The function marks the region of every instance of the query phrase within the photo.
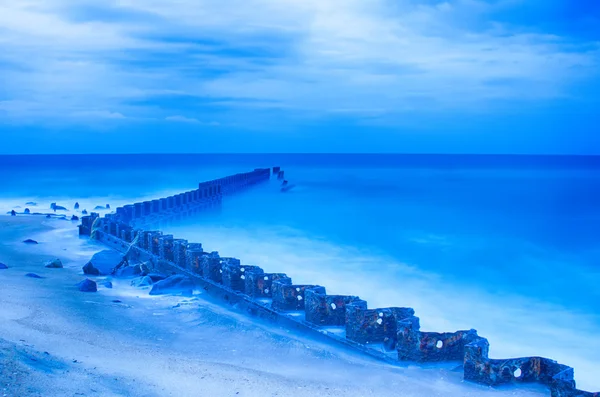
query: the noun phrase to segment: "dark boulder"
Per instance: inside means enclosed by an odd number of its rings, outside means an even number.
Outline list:
[[[8,267],[6,264],[0,262],[0,270],[4,270],[9,268]]]
[[[95,281],[88,279],[86,279],[77,284],[78,289],[83,292],[97,292],[97,285]]]
[[[100,275],[100,271],[94,267],[92,263],[90,262],[89,262],[82,268],[84,273],[84,274],[89,275],[96,275],[94,276]]]
[[[108,281],[107,281],[103,283],[104,287],[112,289],[113,287],[113,286],[112,282]]]
[[[78,217],[75,215],[74,214],[71,218],[71,221],[79,221],[79,217]]]
[[[81,207],[80,206],[78,202],[76,202],[74,206],[74,209],[77,210]]]
[[[24,276],[32,278],[42,279],[43,277],[38,275],[34,273],[28,273]]]
[[[193,281],[187,277],[178,274],[169,277],[154,284],[150,292],[150,295],[175,294],[192,295],[192,291],[194,287]]]
[[[144,277],[139,277],[134,279],[131,281],[131,285],[135,287],[142,287],[149,286],[153,284],[153,282],[151,278],[147,276],[142,276]]]
[[[122,254],[114,250],[103,250],[93,255],[89,262],[83,267],[84,274],[103,275],[107,275],[112,274],[113,270],[123,263],[124,259],[125,260]],[[86,273],[86,268],[90,271],[93,273]],[[97,270],[96,274],[93,269]]]
[[[31,212],[29,208],[25,208],[24,213],[25,214],[30,214]]]
[[[54,259],[54,260],[47,262],[45,266],[47,268],[63,268],[63,265],[60,259]]]
[[[106,209],[110,209],[111,208],[109,204],[106,204]]]
[[[23,243],[28,244],[38,244],[38,242],[34,240],[30,239],[26,239],[28,240],[24,240]]]
[[[87,215],[88,214],[87,210],[84,209],[82,212],[83,215]]]
[[[16,216],[16,211],[15,210],[11,210],[10,215],[12,216]]]

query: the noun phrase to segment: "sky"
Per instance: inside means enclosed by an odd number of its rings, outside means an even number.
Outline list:
[[[322,152],[600,154],[600,1],[592,0],[215,0],[0,0],[0,154],[37,153]]]

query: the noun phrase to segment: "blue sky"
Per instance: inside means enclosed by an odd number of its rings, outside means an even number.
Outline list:
[[[600,154],[600,1],[536,0],[253,0],[126,0],[114,1],[78,0],[0,0],[0,153],[257,152],[383,152]]]

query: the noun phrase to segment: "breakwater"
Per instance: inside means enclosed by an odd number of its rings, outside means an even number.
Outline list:
[[[488,385],[515,384],[533,382],[547,385],[552,397],[600,397],[599,393],[582,392],[576,388],[573,369],[548,358],[532,357],[499,360],[488,358],[489,342],[472,329],[449,332],[422,332],[414,309],[402,307],[369,308],[367,302],[356,296],[328,294],[326,288],[318,284],[295,284],[287,274],[266,272],[258,266],[244,265],[239,259],[220,256],[218,252],[206,252],[202,244],[164,234],[155,226],[166,220],[176,221],[220,206],[224,197],[270,180],[272,173],[279,181],[285,177],[279,166],[272,169],[260,169],[199,184],[197,189],[160,199],[131,204],[116,209],[115,213],[100,217],[94,213],[81,219],[80,234],[90,236],[119,251],[124,252],[129,260],[147,262],[153,270],[167,274],[177,273],[188,277],[207,293],[254,315],[328,339],[390,363],[409,362],[462,362],[465,380]]]

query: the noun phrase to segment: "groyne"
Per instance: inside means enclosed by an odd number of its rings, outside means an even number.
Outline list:
[[[544,357],[528,357],[498,360],[488,358],[489,342],[474,329],[451,332],[422,332],[414,309],[405,307],[369,308],[367,302],[357,296],[328,295],[325,286],[294,284],[291,277],[283,273],[270,273],[257,266],[244,265],[238,258],[221,257],[217,252],[205,252],[201,243],[179,239],[147,227],[168,220],[179,220],[219,206],[224,197],[269,181],[272,173],[279,180],[283,179],[283,172],[278,166],[271,169],[260,169],[199,184],[197,189],[161,199],[136,203],[117,208],[115,212],[101,217],[96,212],[82,218],[79,228],[81,236],[89,236],[125,254],[127,260],[148,262],[153,270],[167,274],[181,274],[190,278],[207,293],[254,315],[333,341],[390,363],[411,362],[461,362],[465,380],[492,386],[535,382],[547,386],[552,397],[600,397],[600,393],[581,391],[576,388],[573,368]]]

